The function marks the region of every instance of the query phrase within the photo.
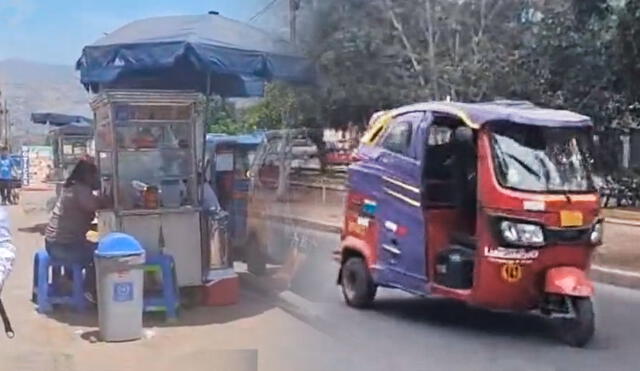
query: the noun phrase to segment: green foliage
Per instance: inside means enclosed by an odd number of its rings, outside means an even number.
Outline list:
[[[504,98],[529,100],[539,104],[578,111],[592,116],[597,124],[624,126],[636,121],[635,104],[640,98],[637,87],[640,79],[640,21],[640,0],[627,0],[624,4],[610,0],[567,0],[561,1],[507,0],[327,0],[311,13],[313,20],[303,20],[307,26],[300,31],[308,52],[318,63],[323,77],[321,87],[314,99],[317,105],[311,114],[302,108],[303,115],[316,117],[316,121],[329,124],[364,123],[374,111],[417,101],[450,98],[455,100],[476,101]]]
[[[266,130],[291,128],[300,127],[312,127],[317,125],[319,115],[317,111],[318,106],[316,101],[314,100],[315,94],[313,90],[290,86],[278,83],[271,83],[266,86],[264,99],[257,104],[247,109],[242,113],[243,121],[248,126],[253,128]]]

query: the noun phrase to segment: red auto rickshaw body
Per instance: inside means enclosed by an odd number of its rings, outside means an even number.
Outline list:
[[[591,296],[594,289],[587,277],[592,252],[600,242],[602,221],[599,215],[599,196],[586,180],[580,182],[585,188],[547,191],[523,190],[501,184],[495,146],[492,125],[519,125],[556,129],[568,128],[590,134],[591,121],[587,117],[565,111],[545,110],[523,102],[503,102],[472,104],[439,102],[412,105],[385,112],[376,135],[369,135],[358,151],[358,161],[350,166],[348,178],[349,191],[346,201],[341,247],[337,257],[343,263],[353,256],[362,257],[376,286],[398,288],[421,295],[450,297],[481,307],[499,310],[525,311],[539,309],[546,295]],[[446,147],[447,143],[440,144],[436,130],[466,126],[472,128],[477,152],[476,209],[472,219],[464,218],[460,211],[443,200],[456,192],[449,181],[424,175],[430,172],[436,174],[442,170],[438,163],[430,169],[429,161],[437,161],[439,146]],[[444,252],[456,245],[454,235],[461,230],[469,231],[472,271],[469,284],[449,285],[440,282],[438,277],[447,275],[447,266],[442,261]],[[538,246],[520,246],[505,244],[505,221],[532,234],[543,233],[544,243]],[[585,155],[586,148],[575,152]]]

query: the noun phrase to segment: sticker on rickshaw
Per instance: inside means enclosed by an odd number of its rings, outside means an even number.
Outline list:
[[[523,273],[523,268],[521,264],[515,263],[507,263],[502,265],[501,270],[501,275],[503,279],[507,282],[511,283],[515,283],[521,280]]]
[[[583,216],[582,212],[578,211],[572,211],[564,210],[560,212],[560,221],[561,227],[579,227],[583,225]]]
[[[367,227],[356,222],[350,221],[347,225],[347,229],[349,233],[353,233],[361,235],[365,234],[366,230]]]
[[[366,228],[370,225],[369,224],[370,219],[365,217],[358,217],[357,220],[357,224]]]
[[[529,261],[537,259],[540,251],[536,250],[516,249],[500,247],[485,247],[484,253],[486,257],[493,259],[525,261]]]

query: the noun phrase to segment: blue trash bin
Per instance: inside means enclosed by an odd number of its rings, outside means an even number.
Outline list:
[[[120,233],[112,233],[101,239],[94,256],[97,278],[99,327],[101,340],[108,342],[114,342],[135,340],[142,337],[143,294],[145,251],[137,240],[131,236]]]

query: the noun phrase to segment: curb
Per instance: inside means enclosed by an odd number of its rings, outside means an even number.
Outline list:
[[[314,220],[310,219],[306,219],[295,217],[286,216],[274,214],[265,214],[265,217],[275,221],[280,222],[296,224],[297,226],[304,227],[318,231],[323,232],[340,234],[342,231],[342,227],[339,225]]]
[[[290,184],[294,186],[301,187],[316,189],[323,189],[323,188],[328,190],[340,192],[346,192],[347,188],[345,186],[333,184],[311,183],[302,182],[296,181],[290,181]]]
[[[327,324],[318,311],[314,309],[314,304],[310,301],[288,290],[280,292],[268,286],[265,281],[269,279],[269,276],[258,277],[246,272],[245,274],[239,274],[241,285],[246,288],[254,292],[272,299],[274,299],[276,306],[298,319],[308,324],[321,332],[326,333]]]
[[[604,208],[602,210],[602,214],[606,219],[611,218],[624,220],[640,222],[640,212],[636,211],[625,210],[615,209],[608,209]]]
[[[620,225],[623,225],[635,227],[640,227],[640,221],[633,220],[629,219],[623,219],[607,217],[605,219],[605,223]]]
[[[633,272],[610,268],[595,265],[591,267],[590,276],[597,282],[623,287],[635,289],[640,289],[640,273]],[[281,221],[295,223],[300,226],[324,232],[333,233],[342,233],[341,227],[328,223],[293,217],[289,217],[278,215],[266,215],[270,218]],[[640,222],[629,221],[625,220],[607,218],[606,222],[615,224],[619,224],[640,227]]]
[[[640,273],[633,272],[610,268],[595,265],[592,266],[589,274],[595,281],[621,287],[624,287],[634,289],[640,289]]]

